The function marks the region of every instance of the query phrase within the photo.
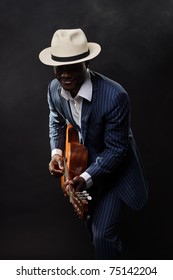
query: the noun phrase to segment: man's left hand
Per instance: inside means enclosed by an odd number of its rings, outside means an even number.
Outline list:
[[[83,192],[81,191],[85,190],[86,186],[86,183],[83,177],[77,176],[74,178],[72,179],[74,180],[67,180],[64,184],[64,188],[67,192],[68,194],[68,184],[71,184],[76,192]]]

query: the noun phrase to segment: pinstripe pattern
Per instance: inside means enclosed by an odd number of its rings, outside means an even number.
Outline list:
[[[97,188],[97,185],[100,185],[107,189],[111,189],[112,195],[107,194],[107,199],[100,201],[99,211],[97,208],[94,218],[95,229],[94,234],[95,246],[99,248],[100,244],[96,237],[103,233],[113,219],[116,223],[116,217],[119,207],[116,203],[118,198],[130,207],[136,210],[142,208],[146,202],[148,197],[148,188],[141,161],[130,127],[129,99],[125,90],[117,83],[95,72],[91,72],[91,78],[93,86],[93,94],[91,102],[84,100],[83,102],[81,122],[81,131],[83,141],[89,152],[89,159],[87,171],[92,177],[94,184],[92,188]],[[48,99],[50,111],[50,139],[51,149],[58,148],[63,149],[64,142],[66,119],[80,131],[80,128],[76,126],[72,117],[68,102],[60,94],[60,86],[57,80],[53,80],[49,86],[48,95]],[[111,247],[101,242],[102,246],[108,248],[104,250],[105,258],[113,256]],[[114,244],[120,245],[115,240]],[[104,223],[102,222],[104,216]]]
[[[99,196],[99,202],[94,212],[92,221],[88,221],[88,227],[91,231],[91,234],[93,237],[92,241],[94,246],[96,255],[96,259],[115,259],[119,258],[122,250],[122,243],[118,233],[119,225],[119,215],[121,210],[122,202],[114,192],[111,188],[109,191],[104,192],[104,195]]]

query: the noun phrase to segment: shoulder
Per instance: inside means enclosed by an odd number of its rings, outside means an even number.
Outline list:
[[[49,84],[48,87],[48,98],[51,98],[53,102],[53,100],[56,100],[60,98],[60,94],[61,90],[60,84],[57,79],[53,79]]]
[[[53,79],[49,84],[48,87],[50,91],[56,91],[60,89],[60,84],[58,80],[57,79]]]
[[[124,89],[122,85],[115,81],[97,72],[91,71],[91,79],[93,86],[93,91],[98,92],[100,97],[103,95],[103,98],[118,99],[128,99],[128,95],[126,90]]]
[[[106,88],[111,88],[117,91],[122,92],[126,92],[126,91],[121,84],[120,84],[114,80],[111,79],[105,76],[104,75],[94,71],[90,71],[91,77],[91,79],[93,83],[97,82],[99,84],[97,85],[108,87]]]

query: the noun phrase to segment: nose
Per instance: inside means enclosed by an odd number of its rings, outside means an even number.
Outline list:
[[[62,71],[61,76],[62,77],[69,77],[70,76],[70,72],[68,71]]]
[[[67,66],[62,66],[61,71],[61,75],[62,77],[66,77],[70,76],[71,72],[69,67]]]

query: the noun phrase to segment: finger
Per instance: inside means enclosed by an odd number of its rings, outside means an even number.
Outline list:
[[[66,186],[63,186],[63,190],[64,196],[67,196],[68,194],[68,190],[69,192],[68,186],[64,187]]]
[[[66,185],[71,184],[69,185],[74,185],[74,181],[71,179],[67,178],[65,182]]]
[[[81,183],[80,182],[78,179],[78,177],[75,177],[75,179],[74,177],[72,181],[74,185]]]
[[[58,160],[57,162],[60,169],[63,170],[64,170],[64,164],[62,160]]]
[[[55,176],[60,177],[64,175],[64,172],[62,170],[52,169],[50,171],[51,175]]]
[[[68,186],[69,182],[69,180],[66,180],[64,183],[64,187]]]
[[[59,174],[57,173],[64,174],[64,172],[62,170],[54,168],[53,168],[49,170],[51,171],[50,172],[56,173]]]

